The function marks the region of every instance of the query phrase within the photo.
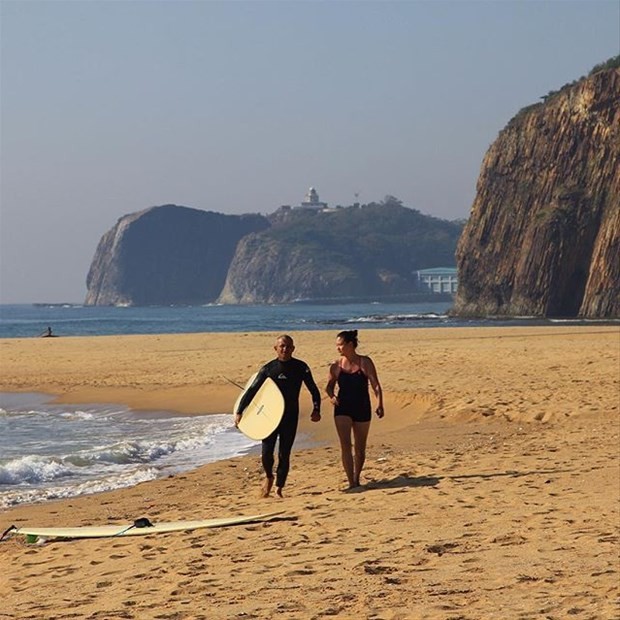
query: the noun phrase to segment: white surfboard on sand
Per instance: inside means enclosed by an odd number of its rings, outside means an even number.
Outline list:
[[[96,538],[145,535],[190,530],[228,526],[260,521],[267,521],[283,514],[283,511],[253,515],[191,521],[177,521],[156,523],[149,527],[137,527],[133,524],[71,527],[21,527],[11,530],[10,534],[21,534],[30,537],[53,538]]]
[[[277,385],[271,378],[267,378],[244,411],[238,427],[245,435],[254,440],[262,440],[269,436],[278,426],[282,418],[285,406],[284,399]],[[242,398],[256,377],[256,373],[248,381],[243,391],[235,403],[233,411],[235,413]]]

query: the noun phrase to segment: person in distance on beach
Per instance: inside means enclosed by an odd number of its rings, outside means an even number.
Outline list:
[[[336,337],[336,345],[340,358],[330,365],[329,376],[326,392],[334,407],[335,423],[340,443],[342,462],[349,484],[349,490],[360,486],[360,475],[364,465],[367,440],[371,419],[371,404],[369,392],[369,382],[377,400],[376,415],[382,419],[384,415],[382,390],[374,363],[370,357],[359,355],[356,350],[358,345],[358,330],[341,331]]]
[[[290,456],[297,430],[299,415],[299,396],[303,382],[311,394],[313,405],[311,420],[316,423],[321,420],[320,412],[321,396],[308,365],[301,360],[292,357],[295,348],[293,338],[288,335],[281,335],[276,340],[274,348],[278,357],[263,366],[241,400],[235,415],[235,427],[240,423],[243,412],[268,376],[276,383],[284,398],[285,408],[282,420],[274,432],[262,441],[262,463],[266,478],[261,490],[261,495],[264,499],[269,496],[274,483],[274,454],[276,442],[279,438],[278,455],[278,463],[275,476],[276,494],[281,498],[290,467]]]

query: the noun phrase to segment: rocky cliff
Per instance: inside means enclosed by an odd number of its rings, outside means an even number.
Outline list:
[[[221,292],[237,244],[244,235],[269,227],[267,219],[259,215],[232,216],[172,205],[151,208],[122,217],[113,228],[104,235],[98,245],[87,278],[86,305],[142,305],[197,304],[213,302]]]
[[[433,218],[401,205],[399,201],[390,197],[385,203],[349,207],[317,212],[305,209],[279,211],[271,217],[272,226],[267,230],[249,235],[240,242],[218,301],[222,303],[285,303],[300,299],[312,300],[360,299],[364,298],[401,300],[414,298],[418,291],[417,270],[431,267],[453,265],[456,244],[462,230],[462,224]]]
[[[281,209],[267,217],[258,215],[230,216],[171,205],[156,207],[122,217],[100,240],[87,279],[86,305],[151,305],[219,303],[286,303],[294,300],[373,299],[407,300],[422,295],[418,288],[417,269],[453,265],[456,246],[463,224],[431,217],[404,206],[395,198],[382,203],[338,208],[324,212],[316,209]]]
[[[457,315],[522,315],[606,318],[620,316],[620,69],[614,68],[597,71],[547,97],[545,102],[524,109],[511,120],[488,151],[483,161],[471,214],[457,247],[459,286],[453,311]]]

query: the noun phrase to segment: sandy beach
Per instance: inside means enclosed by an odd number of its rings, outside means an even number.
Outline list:
[[[125,538],[70,540],[28,544],[23,536],[10,536],[0,543],[0,619],[286,619],[342,618],[361,619],[620,619],[620,328],[593,325],[548,327],[361,330],[359,352],[373,357],[385,394],[386,418],[372,420],[366,466],[359,492],[347,492],[330,408],[325,401],[321,423],[311,424],[308,393],[302,399],[301,444],[295,450],[284,498],[258,499],[262,476],[258,454],[213,463],[181,475],[145,483],[132,488],[56,502],[19,506],[0,512],[0,527],[90,525],[130,522],[143,515],[154,521],[215,518],[283,510],[280,519],[221,528]],[[239,391],[230,381],[241,383],[273,355],[274,332],[0,340],[0,392],[46,392],[66,403],[114,402],[145,410],[160,409],[204,415],[229,411]],[[336,357],[335,332],[295,332],[296,356],[308,362],[321,389],[326,384],[328,364]]]

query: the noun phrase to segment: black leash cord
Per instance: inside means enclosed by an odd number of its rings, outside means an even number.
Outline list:
[[[13,524],[7,529],[6,529],[0,537],[0,541],[2,541],[11,531],[16,530],[17,532],[18,528]]]

